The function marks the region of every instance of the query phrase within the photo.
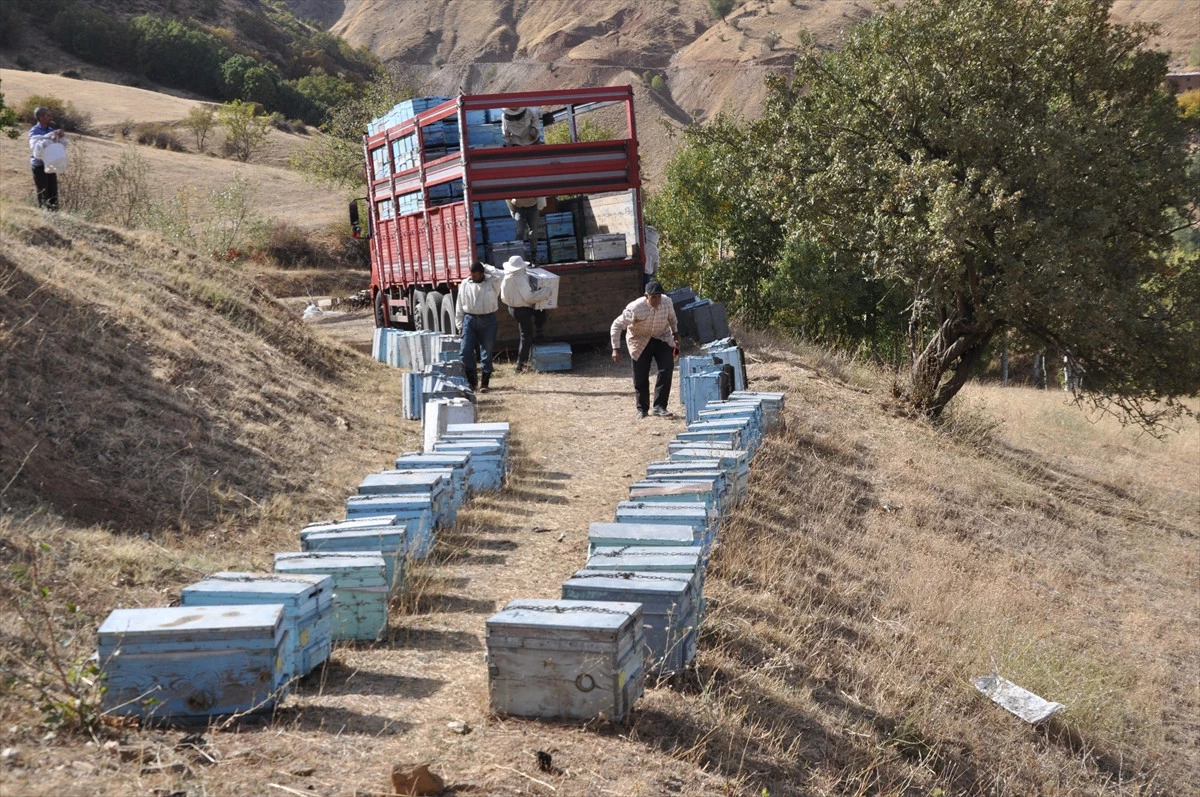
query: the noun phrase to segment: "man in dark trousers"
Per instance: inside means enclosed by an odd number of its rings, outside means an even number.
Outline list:
[[[50,210],[58,210],[58,177],[56,173],[47,173],[40,155],[43,148],[52,142],[66,145],[65,134],[53,124],[52,110],[43,106],[37,108],[34,112],[36,123],[30,130],[28,135],[31,152],[31,169],[36,190],[38,207]]]
[[[460,355],[464,366],[464,372],[472,391],[481,386],[481,392],[489,392],[493,366],[493,355],[498,326],[497,314],[502,278],[501,272],[493,267],[477,261],[470,266],[470,279],[460,283],[456,308],[456,325],[461,337]],[[477,380],[476,361],[480,364],[482,380],[481,385]]]
[[[621,332],[626,332],[626,341],[632,360],[633,382],[637,398],[637,419],[645,418],[648,411],[655,416],[672,416],[667,407],[669,398],[674,364],[680,342],[677,320],[671,299],[664,295],[661,285],[653,280],[646,284],[644,296],[630,303],[613,322],[610,329],[613,362],[620,363]],[[658,366],[653,406],[649,402],[649,376],[652,363]]]

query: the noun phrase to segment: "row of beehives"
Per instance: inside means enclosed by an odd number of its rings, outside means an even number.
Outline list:
[[[451,526],[463,501],[470,494],[500,490],[508,468],[508,423],[474,423],[474,406],[467,402],[435,400],[425,410],[425,451],[400,454],[393,469],[367,475],[346,503],[346,519],[310,524],[299,532],[300,551],[274,554],[274,573],[219,572],[181,590],[179,607],[113,610],[99,630],[99,657],[105,685],[103,708],[110,713],[179,721],[269,710],[287,695],[292,680],[305,675],[328,659],[333,642],[377,640],[386,630],[389,597],[405,588],[407,561],[424,559],[432,548],[435,530]]]
[[[707,561],[717,540],[720,525],[746,493],[750,462],[764,435],[781,422],[784,394],[735,391],[695,409],[697,418],[668,445],[668,459],[649,464],[646,477],[631,486],[629,500],[618,503],[614,522],[589,525],[589,557],[585,566],[561,585],[561,599],[516,599],[487,621],[490,708],[497,713],[538,718],[589,719],[602,715],[620,722],[643,691],[645,674],[667,675],[681,671],[694,660],[698,627],[704,612],[703,586]],[[723,371],[717,367],[692,373],[687,379],[716,382]]]

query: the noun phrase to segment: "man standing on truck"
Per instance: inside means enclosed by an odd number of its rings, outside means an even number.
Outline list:
[[[671,298],[665,296],[660,283],[652,280],[646,284],[644,296],[630,303],[613,322],[610,329],[613,363],[620,363],[621,332],[626,332],[626,341],[632,361],[633,381],[636,397],[636,419],[645,418],[648,410],[655,416],[669,417],[673,414],[667,409],[674,366],[674,358],[678,357],[680,341],[676,316]],[[653,408],[649,404],[649,375],[652,362],[657,365],[657,372]]]
[[[538,114],[531,108],[509,107],[502,109],[503,116],[501,126],[504,146],[527,146],[539,143],[541,139]],[[537,197],[521,197],[506,200],[509,212],[516,223],[515,239],[527,242],[530,248],[529,260],[537,263],[537,248],[538,242],[537,229],[541,207],[544,200]]]
[[[492,266],[477,261],[471,265],[469,280],[462,282],[459,287],[456,309],[456,326],[461,336],[460,355],[464,365],[464,372],[472,391],[478,388],[485,393],[489,391],[490,378],[493,371],[493,354],[498,325],[497,316],[502,274]],[[477,385],[476,357],[479,353],[482,380],[481,384]]]
[[[546,311],[535,309],[534,305],[552,295],[551,287],[545,286],[533,289],[527,269],[530,264],[518,255],[514,255],[505,263],[501,289],[501,299],[508,307],[508,311],[518,325],[519,331],[518,355],[516,369],[516,373],[521,373],[526,369],[535,335],[535,324],[538,331],[545,323]]]

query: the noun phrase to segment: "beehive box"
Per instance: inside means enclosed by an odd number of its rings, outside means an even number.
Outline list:
[[[517,599],[486,621],[486,635],[489,682],[489,710],[497,714],[544,719],[588,720],[603,715],[615,722],[624,722],[637,699],[643,694],[645,642],[641,605],[633,603],[530,599]]]
[[[641,604],[645,639],[650,652],[648,670],[660,674],[669,674],[681,671],[694,660],[696,649],[696,630],[698,623],[699,596],[694,574],[658,572],[635,572],[585,569],[578,571],[562,585],[562,599],[567,600],[604,601]]]
[[[704,569],[704,561],[702,551],[696,546],[598,546],[590,554],[585,568],[589,570],[611,570],[629,572],[662,572],[691,574],[702,580]]]
[[[690,423],[696,420],[700,408],[712,401],[722,400],[722,374],[720,370],[713,368],[707,368],[680,378],[681,388],[680,393],[685,409],[685,420]]]
[[[679,525],[696,530],[698,543],[707,550],[715,540],[716,528],[718,517],[717,513],[702,504],[681,502],[663,502],[623,501],[618,503],[615,515],[616,522],[643,525]]]
[[[386,631],[388,589],[386,581],[386,566],[380,553],[354,553],[290,552],[274,554],[274,568],[276,572],[322,574],[330,575],[333,580],[332,638],[334,642],[378,639]]]
[[[507,436],[498,432],[472,431],[452,431],[448,429],[441,437],[439,442],[452,443],[491,443],[499,446],[499,455],[502,460],[507,460],[509,445]]]
[[[317,521],[306,525],[300,531],[301,540],[308,533],[331,531],[386,527],[391,526],[404,526],[401,518],[394,514],[389,515],[365,516],[350,519]]]
[[[688,481],[697,480],[713,482],[713,488],[720,496],[723,509],[727,512],[740,500],[737,490],[737,482],[731,478],[729,473],[720,469],[720,463],[715,460],[700,460],[695,462],[661,463],[656,466],[653,462],[647,469],[645,481]],[[701,467],[687,467],[694,464]]]
[[[549,310],[558,308],[559,286],[560,279],[559,275],[538,267],[527,267],[526,272],[530,280],[531,289],[550,288],[550,297],[539,301],[533,306],[537,310]]]
[[[511,433],[511,424],[506,421],[496,422],[452,423],[447,426],[447,433],[479,433],[490,436],[499,436],[505,443],[509,440]]]
[[[744,444],[742,430],[735,427],[707,427],[694,430],[689,424],[689,428],[677,434],[673,441],[686,445],[704,442],[719,443],[728,448],[743,449],[754,451]]]
[[[454,524],[458,508],[467,500],[467,475],[466,468],[460,465],[457,469],[449,466],[416,468],[397,468],[380,472],[387,475],[415,475],[427,473],[440,475],[446,480],[446,499],[449,511],[449,526]]]
[[[689,424],[685,432],[697,433],[702,432],[714,433],[735,432],[740,435],[741,446],[753,454],[761,443],[761,431],[752,422],[750,418],[727,418],[725,419],[699,419]]]
[[[369,529],[359,529],[309,533],[301,537],[301,550],[307,552],[356,552],[379,553],[384,559],[389,595],[402,593],[406,582],[407,549],[406,542],[406,530],[402,525]]]
[[[473,422],[476,416],[474,403],[464,398],[451,399],[440,398],[426,402],[423,412],[422,422],[423,428],[423,450],[430,451],[446,430],[448,424],[452,422],[456,423]]]
[[[671,503],[696,501],[719,515],[724,513],[724,506],[717,479],[699,480],[680,477],[673,480],[657,480],[643,479],[630,486],[629,500],[650,503]]]
[[[288,679],[305,676],[329,658],[331,646],[332,580],[327,576],[304,574],[218,572],[182,589],[179,603],[183,606],[217,606],[255,604],[283,604],[286,635],[284,669]]]
[[[289,643],[283,603],[250,605],[202,606],[113,610],[98,630],[98,652],[103,687],[102,708],[109,714],[166,720],[186,721],[226,715],[269,711],[287,695],[286,647]]]
[[[572,369],[572,352],[570,344],[564,343],[548,343],[546,344],[536,344],[532,346],[531,364],[534,370],[541,372],[568,371]]]
[[[359,518],[382,514],[394,514],[404,523],[406,530],[406,555],[412,558],[424,559],[432,549],[434,537],[433,532],[435,523],[434,506],[429,494],[413,493],[405,494],[370,496],[353,496],[347,500],[346,511],[348,518]]]
[[[624,523],[610,523],[594,522],[589,525],[588,537],[589,545],[589,554],[601,548],[662,547],[694,547],[703,553],[700,543],[702,539],[702,527],[677,524]]]
[[[391,470],[366,475],[357,488],[359,496],[368,496],[393,498],[400,495],[421,495],[428,496],[434,517],[434,525],[439,528],[448,528],[455,523],[457,502],[453,490],[452,476],[443,470],[429,470],[406,472]]]
[[[625,234],[621,233],[610,233],[584,236],[584,259],[590,261],[621,260],[628,256]]]
[[[435,453],[471,453],[472,470],[469,479],[470,491],[476,493],[499,491],[503,484],[505,469],[502,444],[495,441],[479,440],[443,440],[435,445]]]
[[[461,507],[469,492],[469,479],[471,464],[471,452],[452,453],[422,452],[404,452],[395,460],[396,470],[422,470],[426,469],[441,470],[448,468],[452,470],[452,480],[455,485],[455,499]]]
[[[729,402],[755,402],[762,408],[764,430],[768,433],[778,427],[782,420],[782,415],[785,405],[785,394],[781,393],[748,391],[733,391],[728,398]]]

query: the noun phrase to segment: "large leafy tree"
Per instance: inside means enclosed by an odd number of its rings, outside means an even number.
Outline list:
[[[1173,255],[1173,225],[1195,218],[1198,187],[1187,179],[1185,136],[1176,104],[1165,87],[1166,55],[1143,49],[1150,29],[1112,24],[1107,0],[913,0],[900,8],[890,7],[852,32],[841,51],[825,54],[814,47],[802,51],[791,80],[774,81],[764,124],[778,141],[762,153],[756,177],[776,187],[771,209],[792,234],[860,264],[864,276],[895,284],[907,292],[910,369],[902,394],[917,410],[936,417],[972,374],[995,338],[1007,330],[1066,354],[1084,373],[1082,389],[1092,401],[1148,424],[1181,409],[1176,400],[1200,387],[1200,272],[1192,256]]]

